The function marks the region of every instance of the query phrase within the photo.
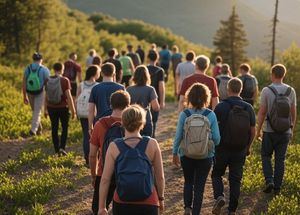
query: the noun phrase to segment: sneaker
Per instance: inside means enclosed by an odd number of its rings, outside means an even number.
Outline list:
[[[213,207],[212,212],[213,214],[217,215],[221,213],[222,208],[225,204],[225,198],[223,196],[219,196],[216,201]]]
[[[280,189],[274,189],[274,195],[276,196],[280,194]]]
[[[185,207],[184,214],[185,215],[191,215],[192,213],[192,209],[188,207],[186,209]]]
[[[67,153],[64,149],[60,149],[59,152],[60,155],[65,156],[67,155]]]
[[[42,128],[41,124],[40,124],[36,133],[38,136],[42,135]]]
[[[29,136],[36,136],[36,133],[31,130],[29,132]]]
[[[271,193],[274,187],[274,184],[272,183],[268,183],[264,189],[263,190],[264,193]]]

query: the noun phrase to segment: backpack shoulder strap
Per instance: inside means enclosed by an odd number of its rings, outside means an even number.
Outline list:
[[[191,116],[191,112],[187,109],[186,109],[182,112],[184,112],[187,118]]]
[[[291,87],[288,87],[284,95],[284,96],[288,97],[291,93],[292,90]]]
[[[277,97],[278,96],[278,92],[277,91],[274,87],[270,85],[270,86],[267,87],[273,92],[273,94]]]
[[[205,109],[203,113],[202,114],[202,115],[207,117],[212,111],[208,109]]]
[[[150,137],[148,136],[143,136],[143,137],[136,147],[137,147],[137,150],[138,148],[141,152],[145,153],[148,143],[150,139]]]
[[[115,140],[114,141],[117,147],[120,152],[120,154],[124,153],[125,152],[129,149],[131,148],[125,143],[123,138],[119,138]]]

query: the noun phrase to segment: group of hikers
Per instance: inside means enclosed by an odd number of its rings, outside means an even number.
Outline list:
[[[52,139],[55,151],[60,156],[67,155],[66,148],[69,118],[80,118],[83,136],[83,152],[86,165],[90,168],[94,192],[92,206],[93,214],[105,215],[111,213],[115,215],[155,215],[164,210],[165,191],[165,182],[162,157],[160,147],[155,137],[159,111],[165,107],[165,84],[168,80],[170,65],[172,65],[174,81],[174,93],[178,100],[178,121],[173,144],[173,164],[183,169],[184,183],[183,194],[184,206],[183,215],[196,215],[200,214],[206,180],[211,170],[214,199],[213,214],[219,214],[226,203],[223,180],[227,166],[229,170],[229,197],[228,214],[235,214],[238,206],[243,169],[246,157],[250,154],[253,141],[262,137],[261,154],[265,185],[264,192],[279,195],[283,179],[285,159],[288,144],[292,136],[296,118],[296,97],[295,90],[283,82],[286,72],[285,65],[275,64],[271,69],[271,85],[263,88],[260,94],[260,103],[257,120],[253,106],[258,97],[258,82],[252,74],[250,65],[246,63],[240,64],[238,77],[233,77],[229,65],[222,62],[222,57],[217,55],[211,77],[207,73],[210,66],[210,59],[204,55],[196,56],[195,52],[187,51],[185,61],[177,46],[172,46],[172,53],[165,44],[159,52],[157,46],[153,43],[147,55],[140,45],[135,52],[132,45],[127,46],[128,51],[122,50],[120,56],[115,48],[108,51],[108,58],[103,62],[94,49],[90,51],[86,63],[85,79],[82,81],[82,68],[77,62],[77,53],[71,53],[68,60],[63,63],[58,62],[53,65],[54,75],[51,76],[48,68],[42,64],[43,56],[39,53],[33,53],[33,62],[25,68],[23,82],[24,104],[30,104],[32,111],[32,120],[29,135],[40,135],[42,131],[41,122],[41,111],[44,104],[44,114],[50,118]],[[272,166],[272,156],[274,152],[275,166]],[[61,137],[57,134],[61,122]]]

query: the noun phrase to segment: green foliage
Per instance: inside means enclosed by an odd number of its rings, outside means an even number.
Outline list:
[[[268,86],[271,82],[270,75],[270,65],[266,62],[263,60],[259,58],[254,58],[256,59],[251,59],[249,63],[251,66],[251,73],[257,78],[260,90],[264,87]]]
[[[56,155],[48,156],[48,157],[42,160],[42,163],[50,167],[67,167],[71,168],[71,167],[75,166],[75,162],[76,158],[75,154],[72,151],[65,156],[56,157],[58,156]]]
[[[300,198],[293,195],[289,196],[285,196],[279,195],[270,202],[268,209],[267,214],[274,215],[272,214],[283,215],[296,215],[300,214]]]

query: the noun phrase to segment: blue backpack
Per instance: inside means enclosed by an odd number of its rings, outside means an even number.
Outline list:
[[[152,194],[154,183],[152,168],[152,165],[145,153],[150,137],[144,136],[135,148],[132,148],[125,143],[126,140],[122,139],[115,140],[116,145],[119,149],[120,153],[116,160],[115,167],[116,187],[116,191],[120,199],[120,200],[128,202],[137,201],[141,201],[148,198]]]

